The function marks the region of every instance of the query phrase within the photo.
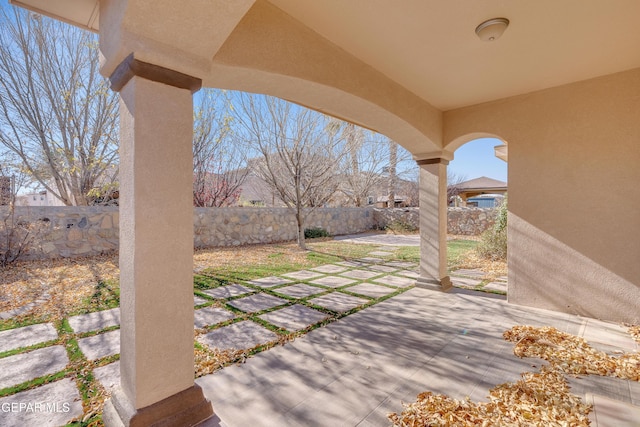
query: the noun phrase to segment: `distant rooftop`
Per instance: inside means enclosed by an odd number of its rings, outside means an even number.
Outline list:
[[[459,183],[457,186],[460,190],[473,190],[482,189],[486,190],[499,189],[507,190],[507,184],[506,182],[482,176],[482,177],[477,178]]]

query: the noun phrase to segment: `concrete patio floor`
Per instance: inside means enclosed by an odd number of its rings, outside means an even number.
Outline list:
[[[592,346],[607,351],[637,351],[638,346],[622,328],[613,324],[575,316],[506,304],[503,297],[458,289],[449,294],[439,293],[415,288],[312,332],[292,342],[255,355],[242,364],[232,366],[196,380],[212,403],[216,417],[204,425],[211,426],[388,426],[387,412],[401,412],[403,402],[413,402],[419,392],[430,391],[461,399],[468,397],[473,401],[487,401],[488,390],[498,384],[519,380],[521,372],[537,372],[545,362],[540,359],[520,359],[513,355],[513,344],[502,339],[502,332],[516,325],[553,326],[568,333],[586,337]],[[607,377],[589,376],[576,379],[568,376],[574,394],[596,404],[591,414],[592,426],[640,426],[640,403],[640,383]]]

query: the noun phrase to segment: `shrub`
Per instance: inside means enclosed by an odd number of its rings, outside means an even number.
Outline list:
[[[16,221],[15,210],[13,204],[11,204],[8,212],[2,216],[0,223],[0,268],[3,268],[16,261],[28,251],[33,239],[32,232],[33,227],[29,224],[22,222]]]
[[[497,232],[493,229],[484,232],[481,237],[481,241],[476,249],[481,257],[492,260],[506,260],[507,256],[507,233],[506,229]]]
[[[507,229],[507,216],[508,212],[507,205],[507,197],[506,195],[501,205],[499,206],[495,224],[493,229],[497,232],[499,232]]]
[[[320,227],[315,227],[317,228],[309,228],[305,229],[304,234],[305,238],[313,238],[330,237],[330,234],[324,229]]]
[[[482,234],[481,241],[477,248],[479,255],[490,260],[506,260],[507,256],[507,215],[508,211],[507,204],[507,199],[506,196],[502,204],[499,208],[495,224],[493,228],[486,231]]]

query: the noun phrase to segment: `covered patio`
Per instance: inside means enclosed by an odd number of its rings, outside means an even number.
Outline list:
[[[413,289],[309,333],[302,338],[251,357],[246,363],[228,367],[216,373],[196,380],[212,403],[217,416],[204,426],[348,426],[375,427],[392,425],[386,415],[402,412],[402,403],[413,403],[418,394],[427,391],[444,394],[459,401],[487,402],[490,389],[500,384],[519,381],[524,372],[538,372],[547,362],[537,358],[519,358],[514,355],[514,343],[503,340],[503,333],[515,325],[552,326],[561,331],[583,337],[595,348],[607,351],[637,351],[638,346],[624,330],[613,324],[561,313],[509,304],[497,295],[456,289],[449,293],[436,293],[418,288]],[[640,383],[616,378],[595,376],[567,377],[572,393],[595,407],[589,416],[593,427],[632,427],[640,422],[640,402]]]
[[[192,236],[192,94],[204,86],[268,93],[384,133],[409,150],[420,166],[420,211],[421,259],[418,286],[435,292],[452,288],[446,269],[446,170],[456,148],[475,138],[490,136],[507,143],[509,166],[509,303],[619,322],[638,322],[640,310],[640,191],[636,184],[640,179],[640,54],[640,4],[636,0],[505,2],[428,1],[386,2],[287,0],[257,0],[180,2],[135,0],[11,0],[16,4],[100,33],[103,74],[111,79],[112,88],[121,93],[120,177],[121,193],[120,283],[122,319],[121,388],[113,396],[106,425],[148,425],[169,419],[177,425],[210,417],[211,409],[193,378]],[[509,24],[503,35],[483,42],[473,30],[491,18],[506,18]],[[414,303],[429,307],[420,297],[448,298],[421,290]],[[589,188],[589,198],[583,197],[578,188]],[[426,335],[423,344],[426,352],[432,347]]]

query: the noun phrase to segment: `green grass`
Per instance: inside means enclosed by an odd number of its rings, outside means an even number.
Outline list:
[[[474,250],[478,246],[479,242],[472,240],[465,240],[458,239],[454,240],[448,241],[447,245],[448,255],[448,264],[450,266],[458,260],[464,255],[468,252]]]
[[[393,259],[406,262],[410,262],[419,263],[420,261],[420,248],[413,246],[403,246],[398,249],[395,253]]]
[[[449,267],[456,265],[459,259],[468,252],[474,250],[480,242],[472,240],[463,240],[457,239],[455,240],[451,240],[447,242],[447,262]],[[404,247],[400,247],[396,252],[396,254],[393,258],[404,261],[419,263],[420,261],[420,247]]]
[[[120,293],[119,282],[115,280],[99,280],[95,285],[94,292],[85,302],[85,309],[76,314],[83,314],[91,312],[104,310],[118,307],[119,303]]]
[[[324,255],[332,258],[327,260],[327,262],[336,262],[342,260],[353,258],[361,258],[367,256],[368,253],[378,248],[378,245],[369,245],[361,244],[343,243],[339,241],[323,241],[325,242],[311,243],[307,245],[312,252],[317,254],[316,256]]]
[[[204,270],[201,275],[195,275],[194,282],[197,289],[207,289],[223,285],[235,281],[246,281],[269,276],[285,274],[291,272],[316,267],[324,264],[340,262],[344,260],[364,257],[378,246],[372,245],[349,244],[332,241],[322,241],[308,244],[309,251],[301,257],[290,257],[286,251],[281,250],[275,245],[275,251],[265,256],[264,261],[248,263],[241,259],[236,263],[214,267]]]

